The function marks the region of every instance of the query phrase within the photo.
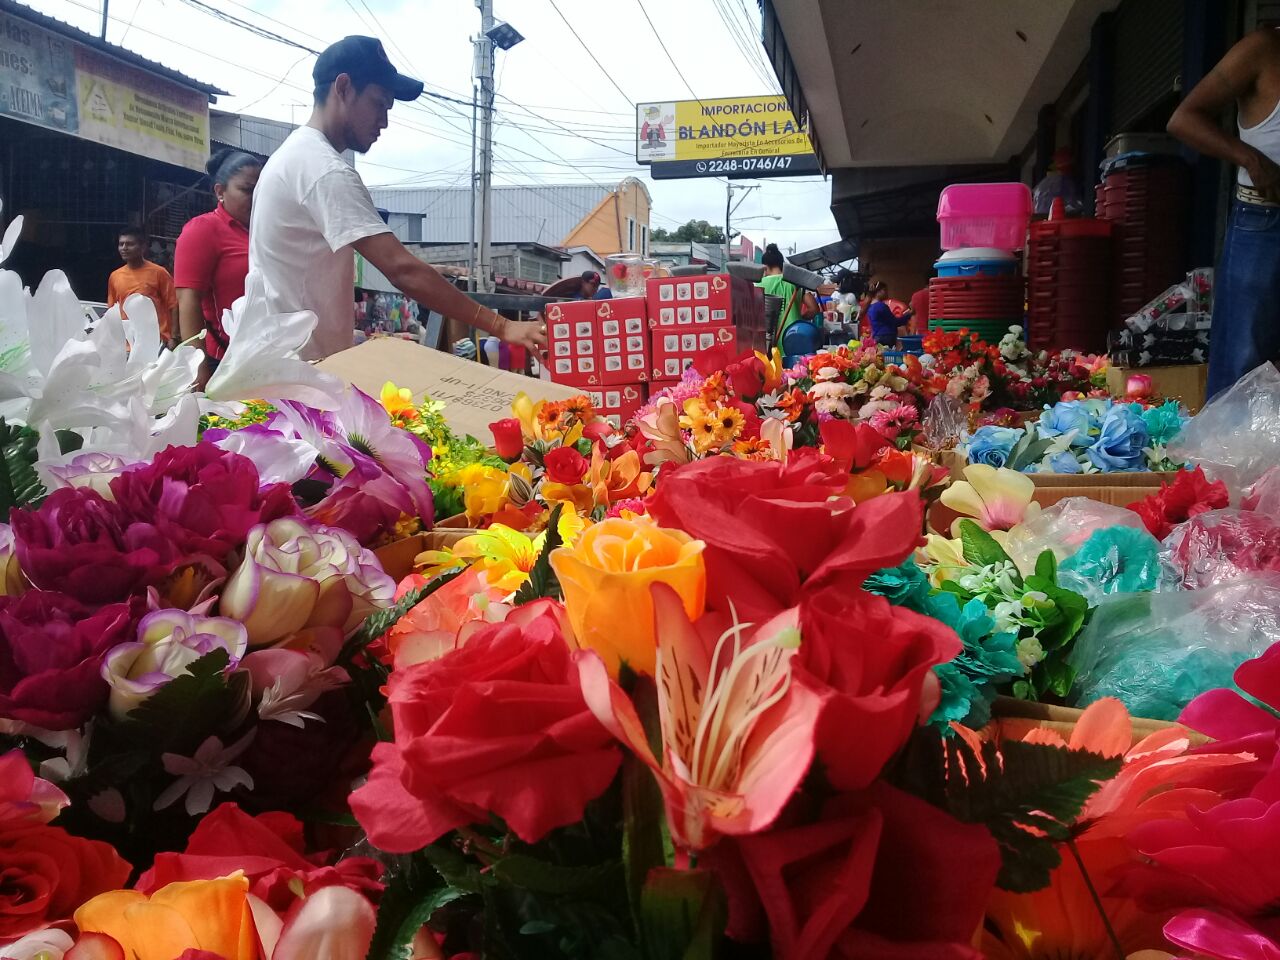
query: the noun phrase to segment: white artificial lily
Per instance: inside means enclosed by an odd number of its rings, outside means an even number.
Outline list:
[[[265,289],[261,276],[252,271],[246,280],[246,293],[224,316],[223,326],[229,337],[229,345],[206,388],[206,396],[215,401],[250,400],[294,400],[322,410],[333,410],[339,406],[344,384],[339,379],[300,359],[300,353],[318,322],[316,315],[310,311],[273,315],[267,312]]]
[[[0,241],[0,264],[3,264],[14,248],[20,235],[24,221],[22,216],[17,216],[4,231]],[[3,213],[3,201],[0,199],[0,213]]]

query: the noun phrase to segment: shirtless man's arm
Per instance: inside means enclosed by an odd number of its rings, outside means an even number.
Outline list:
[[[1168,123],[1168,132],[1184,143],[1200,152],[1232,163],[1246,170],[1256,189],[1274,201],[1280,201],[1280,166],[1221,126],[1220,117],[1234,102],[1240,105],[1242,124],[1247,127],[1262,121],[1280,96],[1280,31],[1268,28],[1256,31],[1241,39],[1184,99]],[[1254,115],[1259,104],[1266,104],[1266,110],[1260,115]]]

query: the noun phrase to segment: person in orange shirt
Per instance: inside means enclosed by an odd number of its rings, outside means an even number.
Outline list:
[[[178,302],[175,286],[170,273],[161,266],[144,258],[147,241],[146,233],[137,227],[125,227],[118,233],[118,252],[125,265],[111,273],[108,281],[107,302],[108,307],[121,303],[134,293],[149,297],[155,306],[162,345],[171,349],[178,345],[174,335],[178,329]]]

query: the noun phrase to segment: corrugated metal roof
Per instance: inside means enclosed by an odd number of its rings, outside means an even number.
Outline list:
[[[150,60],[121,46],[106,41],[60,20],[37,11],[23,4],[7,0],[0,0],[0,11],[29,21],[45,29],[112,56],[134,66],[210,96],[228,95],[227,91],[195,79],[163,65]]]
[[[587,185],[550,185],[546,186],[494,186],[493,191],[493,243],[535,242],[553,246],[561,245],[573,229],[612,192],[602,187]],[[467,243],[471,236],[471,191],[466,188],[404,189],[392,188],[372,188],[371,192],[375,205],[394,213],[424,216],[421,240],[430,243]]]
[[[270,156],[284,141],[295,128],[292,124],[268,119],[214,110],[210,110],[210,135],[212,140],[263,156]]]

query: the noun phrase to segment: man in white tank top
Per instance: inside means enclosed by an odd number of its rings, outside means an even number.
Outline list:
[[[1186,97],[1167,125],[1170,133],[1192,148],[1238,167],[1236,194],[1216,278],[1208,389],[1209,397],[1219,393],[1261,363],[1280,359],[1280,112],[1280,30],[1269,26],[1243,37]],[[1223,128],[1220,117],[1234,104],[1238,112],[1235,134]]]

